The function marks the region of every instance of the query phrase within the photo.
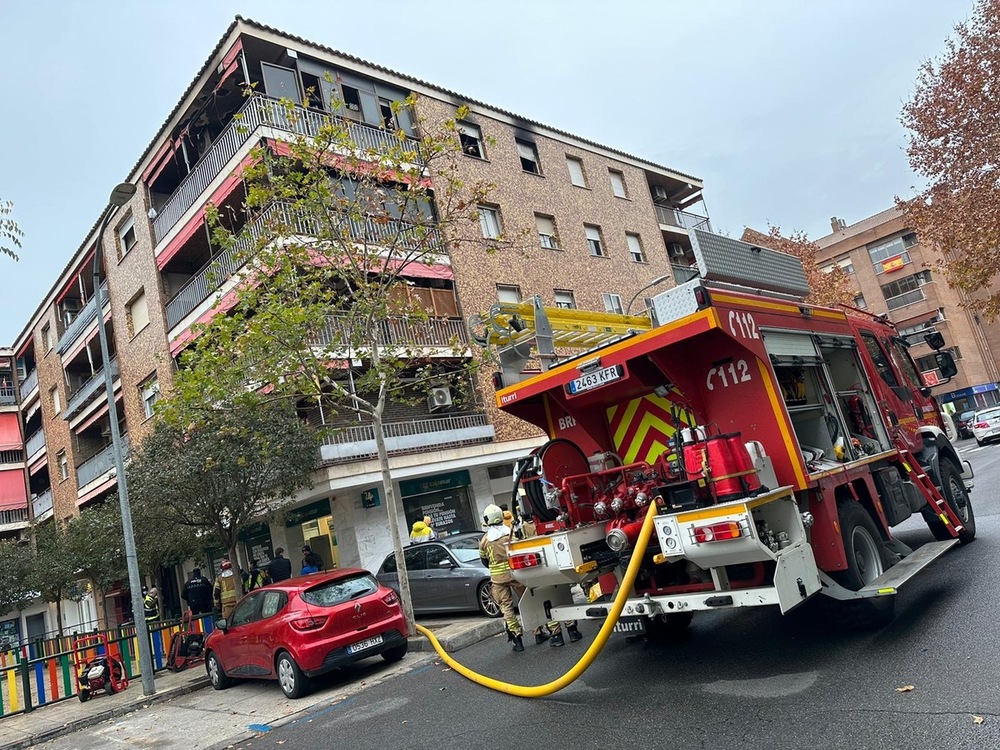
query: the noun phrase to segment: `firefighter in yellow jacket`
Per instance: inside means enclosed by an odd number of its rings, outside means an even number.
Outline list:
[[[213,597],[216,607],[221,611],[222,617],[228,621],[242,592],[242,580],[232,571],[232,564],[227,558],[221,561],[221,574],[216,578],[213,588]]]

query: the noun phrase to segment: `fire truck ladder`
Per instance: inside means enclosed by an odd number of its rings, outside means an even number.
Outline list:
[[[647,315],[636,316],[543,306],[541,296],[534,296],[530,302],[515,303],[501,302],[493,304],[486,314],[473,314],[468,321],[472,340],[485,348],[496,347],[505,385],[509,385],[518,381],[527,363],[536,357],[545,371],[559,359],[555,348],[592,349],[636,333],[647,331],[653,326]]]
[[[902,448],[898,450],[902,459],[903,468],[913,477],[932,510],[942,522],[952,536],[957,538],[959,533],[965,529],[962,522],[955,512],[920,464],[908,449]]]

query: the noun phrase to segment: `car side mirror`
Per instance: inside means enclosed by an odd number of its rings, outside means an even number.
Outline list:
[[[224,632],[228,629],[228,623],[225,618],[221,618],[215,621],[215,628]]]
[[[456,567],[454,562],[450,560],[446,559],[439,562],[437,567],[444,569],[451,569]]]
[[[934,356],[937,367],[944,378],[951,378],[958,374],[958,370],[952,353],[947,351],[937,351]]]

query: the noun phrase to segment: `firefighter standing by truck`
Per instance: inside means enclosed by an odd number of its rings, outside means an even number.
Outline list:
[[[227,559],[221,561],[221,572],[215,581],[213,589],[213,599],[216,605],[221,612],[222,618],[228,620],[242,592],[242,581],[233,571],[231,562]]]

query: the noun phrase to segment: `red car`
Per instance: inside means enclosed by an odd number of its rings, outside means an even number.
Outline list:
[[[369,571],[349,568],[290,579],[255,590],[238,602],[229,621],[219,620],[205,643],[206,670],[214,688],[220,690],[230,686],[235,678],[276,679],[287,698],[298,698],[308,690],[310,678],[358,660],[379,654],[388,662],[398,661],[407,653],[406,624],[398,598],[394,591],[379,584]]]

